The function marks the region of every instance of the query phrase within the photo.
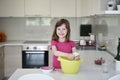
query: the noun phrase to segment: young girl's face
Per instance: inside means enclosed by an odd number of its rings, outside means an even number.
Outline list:
[[[59,38],[65,38],[67,34],[67,29],[65,24],[60,25],[62,26],[57,27],[56,32]]]

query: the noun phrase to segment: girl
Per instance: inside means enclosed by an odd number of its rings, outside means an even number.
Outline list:
[[[72,60],[75,59],[79,59],[79,56],[77,56],[75,57],[72,53],[76,52],[75,43],[74,42],[70,40],[70,25],[68,21],[69,20],[63,19],[61,19],[56,23],[55,28],[53,32],[51,44],[52,48],[52,52],[54,53],[53,58],[53,67],[56,68],[61,68],[60,63],[57,59],[59,55],[60,56],[66,57]]]

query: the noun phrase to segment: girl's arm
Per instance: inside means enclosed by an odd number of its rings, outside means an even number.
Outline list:
[[[66,57],[70,59],[74,59],[74,55],[72,54],[65,53],[57,50],[56,47],[57,46],[52,46],[52,52],[53,52],[55,56],[61,56]]]
[[[73,47],[72,50],[73,54],[75,52],[77,52],[77,51],[76,47]]]
[[[76,47],[73,47],[72,50],[73,54],[75,55],[75,60],[80,59],[80,56],[78,52],[77,51]],[[77,55],[74,54],[75,52]]]

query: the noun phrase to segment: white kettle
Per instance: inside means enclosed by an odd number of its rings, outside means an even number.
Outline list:
[[[86,45],[86,41],[84,40],[80,40],[80,45]]]

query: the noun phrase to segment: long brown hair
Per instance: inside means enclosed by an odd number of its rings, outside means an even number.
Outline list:
[[[52,40],[54,40],[58,41],[59,38],[56,32],[57,27],[62,26],[60,25],[65,24],[67,29],[67,33],[65,41],[67,42],[70,41],[70,30],[71,32],[70,28],[70,24],[68,20],[64,19],[60,19],[60,21],[59,19],[55,25],[54,32],[53,30]]]

